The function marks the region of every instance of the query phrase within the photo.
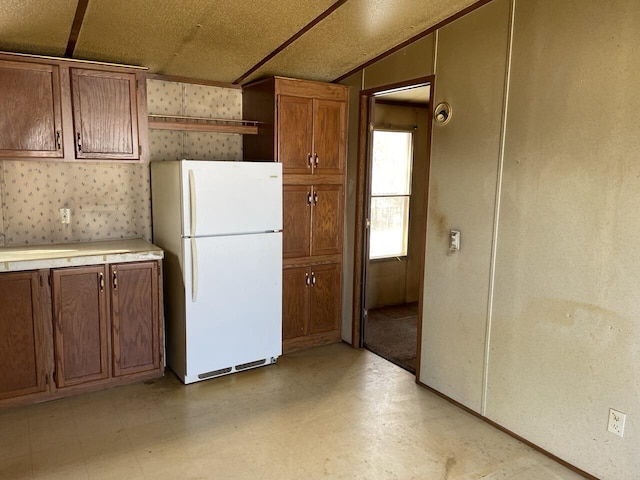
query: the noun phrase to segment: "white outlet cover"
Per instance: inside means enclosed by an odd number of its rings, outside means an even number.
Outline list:
[[[609,412],[608,431],[621,437],[623,437],[624,433],[624,428],[627,415],[614,409],[610,409]]]

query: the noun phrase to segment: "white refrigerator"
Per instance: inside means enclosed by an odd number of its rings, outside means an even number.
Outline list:
[[[164,284],[167,363],[185,384],[274,363],[281,354],[282,284],[282,164],[272,162],[251,162],[183,160],[151,163],[152,210],[154,242],[165,251]]]

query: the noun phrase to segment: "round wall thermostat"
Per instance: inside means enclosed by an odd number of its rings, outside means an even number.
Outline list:
[[[452,110],[450,105],[446,102],[442,102],[436,106],[434,113],[434,118],[436,122],[441,125],[445,125],[450,121],[452,114]]]

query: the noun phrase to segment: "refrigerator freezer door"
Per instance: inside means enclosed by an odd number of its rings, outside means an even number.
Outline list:
[[[207,236],[252,233],[281,230],[282,226],[282,164],[272,162],[190,161],[186,160],[181,162],[183,221],[182,231],[184,236]]]
[[[198,375],[263,359],[281,356],[282,280],[282,233],[268,233],[264,234],[197,238],[193,239],[197,253],[197,263],[192,256],[192,239],[184,239],[185,263],[184,273],[186,318],[186,376],[192,378]],[[193,301],[193,289],[197,286],[197,300]]]

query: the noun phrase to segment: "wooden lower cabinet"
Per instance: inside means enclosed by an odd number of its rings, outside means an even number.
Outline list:
[[[158,377],[164,374],[164,351],[161,279],[162,270],[160,261],[126,263],[0,274],[0,407],[38,402],[134,381]]]
[[[287,353],[304,348],[340,340],[341,286],[341,264],[324,264],[322,265],[288,267],[283,270],[283,353]]]
[[[111,314],[113,353],[113,375],[118,376],[158,369],[160,365],[159,344],[159,334],[158,267],[156,262],[139,263],[110,265],[110,278],[112,283],[111,294]]]
[[[43,315],[39,271],[0,274],[0,400],[34,394],[46,390],[46,364],[45,319]]]
[[[104,265],[99,266],[56,269],[52,271],[52,289],[56,367],[55,378],[57,387],[62,388],[109,378],[109,355],[105,282],[106,270]]]

